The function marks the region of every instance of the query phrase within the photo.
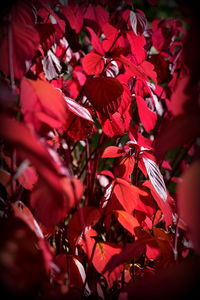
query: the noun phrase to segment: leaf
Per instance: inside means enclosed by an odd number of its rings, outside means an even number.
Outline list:
[[[95,128],[92,122],[87,120],[80,117],[75,116],[72,112],[68,117],[68,125],[66,133],[68,135],[73,139],[78,140],[85,140],[94,132]]]
[[[69,254],[67,255],[63,253],[59,254],[55,257],[54,262],[58,267],[61,270],[58,272],[54,272],[53,277],[53,279],[59,284],[63,284],[63,286],[66,282],[66,274],[67,274],[70,286],[74,286],[81,289],[82,288],[86,278],[86,274],[84,268],[82,264],[77,257],[77,256]],[[89,292],[89,288],[87,284],[86,285],[87,292]]]
[[[136,99],[138,110],[139,116],[142,124],[147,132],[148,132],[154,129],[155,125],[156,125],[157,117],[156,113],[152,111],[148,108],[147,104],[143,98],[137,94]]]
[[[48,12],[51,16],[53,16],[59,26],[61,31],[62,31],[63,35],[65,32],[65,22],[61,19],[59,17],[51,8],[48,2],[48,0],[39,0],[39,1],[42,5]]]
[[[141,65],[145,60],[147,56],[147,53],[144,47],[145,47],[146,43],[145,37],[142,35],[137,35],[133,32],[131,31],[127,31],[126,36],[131,48],[131,53],[128,57],[132,63],[137,65],[138,69],[143,72],[145,71],[141,69]]]
[[[151,62],[144,60],[146,61],[144,61],[140,64],[139,69],[140,69],[150,78],[156,83],[157,83],[157,74],[154,70],[154,65],[150,63]]]
[[[118,177],[115,181],[115,184],[113,189],[113,193],[122,206],[128,213],[132,213],[133,209],[135,208],[137,204],[137,200],[140,194],[141,195],[146,195],[146,192],[143,190],[129,183],[123,179],[119,178]]]
[[[110,274],[117,266],[135,258],[139,258],[142,254],[145,254],[146,248],[146,244],[154,239],[149,237],[149,238],[142,239],[138,240],[133,243],[131,243],[127,244],[123,250],[118,254],[113,255],[109,261],[108,261],[103,270],[103,273],[109,272]]]
[[[130,11],[130,18],[129,16],[130,23],[133,31],[137,36],[137,20],[136,13],[132,11]]]
[[[199,199],[200,191],[199,179],[200,173],[200,160],[195,160],[189,167],[182,175],[182,179],[177,188],[177,199],[178,211],[180,218],[186,223],[187,227],[188,234],[193,244],[194,249],[198,253],[200,253],[200,244],[199,231],[200,203]]]
[[[134,33],[135,33],[137,36],[138,32],[142,35],[145,29],[147,24],[147,20],[146,20],[145,16],[144,16],[141,14],[136,12],[130,11],[130,19],[129,17],[130,23]]]
[[[40,129],[41,122],[47,123],[50,127],[55,128],[64,127],[66,123],[67,115],[67,105],[61,92],[53,87],[49,82],[40,80],[36,80],[36,81],[24,78],[21,82],[21,90],[20,97],[22,109],[26,123],[32,123],[36,129],[36,130]]]
[[[24,203],[20,201],[16,201],[15,203],[12,203],[12,208],[14,212],[14,215],[19,218],[23,220],[35,233],[38,238],[44,238],[44,236],[41,229],[39,225],[33,216],[33,215],[29,209]]]
[[[123,92],[123,87],[122,85],[117,79],[108,77],[103,77],[101,78],[88,78],[86,82],[84,87],[86,96],[87,96],[96,110],[101,113],[108,117],[108,116],[116,111],[118,106],[120,102],[120,98]]]
[[[55,55],[51,49],[49,49],[46,56],[42,61],[43,68],[45,75],[45,77],[49,80],[51,80],[58,77],[59,74],[61,73],[62,67],[60,62],[56,55]]]
[[[105,266],[111,258],[113,255],[117,255],[121,252],[121,248],[114,244],[105,242],[97,242],[93,258],[92,262],[97,271],[98,271],[101,275],[104,270]],[[115,272],[108,274],[107,275],[105,271],[104,274],[104,275],[109,285],[109,287],[112,287],[114,282],[115,281],[119,280],[120,276],[121,278],[121,274],[123,267],[121,266],[117,268],[116,267]]]
[[[104,51],[102,47],[102,45],[98,37],[95,32],[94,32],[92,28],[88,27],[85,28],[89,31],[91,38],[91,43],[93,47],[96,52],[103,56],[105,55]]]
[[[155,155],[159,161],[163,160],[165,155],[169,150],[173,149],[178,146],[181,146],[192,141],[194,139],[200,134],[200,127],[199,112],[195,112],[193,113],[180,115],[176,116],[170,120],[169,119],[165,119],[156,138],[154,145],[155,149]]]
[[[105,70],[106,74],[107,77],[111,77],[115,78],[119,73],[119,69],[118,65],[116,61],[112,60],[107,66]]]
[[[135,163],[135,160],[133,156],[126,155],[120,162],[118,168],[116,168],[116,173],[117,177],[120,177],[128,181],[130,181],[130,177],[133,172]]]
[[[108,146],[104,151],[102,155],[102,158],[118,157],[119,157],[123,155],[125,155],[125,151],[122,149],[116,146]]]
[[[70,242],[70,244],[75,245],[77,244],[78,240],[82,233],[84,233],[85,228],[89,226],[93,227],[100,219],[102,215],[102,211],[100,208],[96,208],[91,206],[84,206],[86,207],[79,208],[73,215],[68,226],[67,235]]]
[[[133,74],[135,76],[139,78],[144,80],[148,80],[148,78],[144,71],[136,65],[135,65],[128,59],[122,55],[119,56],[114,59],[120,62],[130,70]]]
[[[123,135],[125,131],[125,125],[123,122],[123,120],[119,112],[115,112],[117,113],[112,114],[109,119],[105,116],[101,114],[98,115],[99,120],[102,126],[103,131],[107,136],[112,137],[116,135]]]
[[[112,48],[111,48],[118,35],[118,33],[119,31],[112,25],[108,22],[104,24],[103,23],[102,30],[106,37],[105,40],[104,39],[102,43],[104,51],[107,52],[113,50]]]
[[[0,135],[3,137],[20,152],[20,154],[24,159],[28,159],[35,167],[38,173],[41,177],[31,194],[31,205],[34,210],[34,216],[46,226],[53,226],[61,221],[65,217],[67,213],[79,200],[82,194],[83,188],[81,182],[75,178],[68,178],[61,173],[62,166],[58,164],[58,162],[54,160],[43,143],[23,124],[16,121],[8,117],[3,116],[1,119],[2,123],[0,127]]]
[[[21,79],[28,69],[26,63],[33,59],[40,42],[39,35],[37,31],[34,27],[34,11],[31,5],[27,2],[22,3],[18,2],[13,5],[10,14],[10,20],[7,24],[4,29],[4,33],[3,38],[1,42],[0,53],[0,68],[6,76],[10,76],[14,75],[17,79]],[[14,74],[11,74],[12,70]]]
[[[163,177],[156,162],[146,157],[143,157],[142,159],[145,165],[147,172],[147,173],[154,188],[157,193],[165,203],[167,200],[168,194],[167,196],[167,191]]]
[[[89,75],[97,75],[101,73],[103,71],[105,63],[105,59],[101,56],[95,53],[92,53],[92,52],[85,55],[82,61],[82,65],[85,72]]]
[[[99,25],[101,28],[102,29],[104,25],[105,24],[109,22],[109,14],[107,10],[107,9],[100,5],[97,5],[93,6],[95,14],[96,20]]]
[[[121,210],[114,210],[113,213],[117,219],[120,224],[133,235],[137,235],[137,230],[141,228],[139,223],[137,219],[130,214],[125,211]]]
[[[145,181],[145,183],[143,185],[149,188],[154,199],[158,205],[162,212],[164,216],[164,221],[165,219],[166,226],[168,226],[172,224],[172,208],[171,208],[169,203],[168,200],[168,198],[166,202],[163,201],[163,200],[160,196],[155,190],[153,185],[152,185],[151,181]]]
[[[32,190],[38,179],[38,178],[37,174],[35,170],[32,166],[28,166],[22,173],[23,174],[19,175],[18,180],[21,185],[26,189],[28,190]]]
[[[93,122],[92,116],[91,115],[88,109],[87,109],[81,105],[71,98],[69,97],[64,97],[65,100],[67,104],[69,110],[75,114],[76,115],[86,120]]]
[[[74,29],[77,34],[79,34],[83,25],[83,13],[80,12],[80,9],[78,10],[76,16],[74,13],[72,9],[69,5],[65,6],[64,5],[60,7],[64,15],[68,21],[72,29]]]

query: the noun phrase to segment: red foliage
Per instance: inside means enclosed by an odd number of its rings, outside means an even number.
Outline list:
[[[170,268],[179,274],[180,270],[188,270],[183,261],[193,259],[199,264],[200,247],[198,221],[199,217],[199,122],[199,74],[198,69],[200,41],[194,32],[196,14],[191,21],[191,28],[186,33],[184,20],[166,19],[149,21],[139,6],[129,1],[93,1],[19,0],[11,8],[4,12],[1,24],[0,69],[1,86],[0,103],[1,112],[0,141],[1,151],[0,182],[1,188],[0,201],[0,285],[7,298],[22,298],[39,300],[72,299],[121,299],[125,296],[129,300],[139,288],[150,291],[149,281],[155,289],[154,274],[161,274],[160,284]],[[193,42],[193,57],[190,62],[187,45],[183,43],[184,39]],[[146,1],[146,5],[156,5],[158,1]],[[177,295],[182,295],[178,286]]]

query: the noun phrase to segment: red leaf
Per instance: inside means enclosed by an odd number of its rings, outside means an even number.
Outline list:
[[[131,214],[134,208],[136,207],[137,203],[137,198],[138,200],[139,195],[146,195],[146,192],[135,186],[130,184],[126,181],[124,179],[118,178],[115,181],[114,190],[113,188],[113,193],[116,197],[125,210],[126,211]]]
[[[105,23],[102,27],[102,29],[106,37],[106,38],[102,43],[104,51],[107,52],[113,49],[111,49],[111,48],[113,44],[116,39],[118,34],[118,30],[115,27],[108,23]]]
[[[48,0],[39,0],[43,6],[49,13],[51,15],[54,17],[61,30],[64,35],[65,32],[65,22],[59,18],[59,17],[51,8],[48,2]]]
[[[200,174],[200,160],[196,160],[196,161],[192,163],[190,167],[184,172],[182,176],[182,181],[178,185],[177,191],[178,203],[178,212],[180,216],[187,226],[188,230],[188,234],[193,244],[195,250],[200,254],[200,242],[199,231],[200,203],[199,199],[200,191],[200,186],[199,182]]]
[[[102,155],[102,158],[118,157],[123,156],[121,155],[125,155],[125,151],[122,149],[118,147],[114,146],[110,146],[108,147],[104,150],[104,151]]]
[[[138,203],[136,209],[138,211],[144,212],[149,218],[152,218],[153,214],[157,212],[157,207],[155,203],[151,194],[149,192],[146,196],[142,196],[140,195]]]
[[[157,83],[157,75],[155,71],[154,70],[154,65],[147,61],[144,61],[140,64],[139,69],[143,72],[156,83]]]
[[[92,8],[94,8],[95,15],[97,23],[98,23],[101,28],[102,29],[104,25],[105,24],[109,22],[109,14],[107,10],[105,9],[107,8],[105,8],[100,5],[96,5]]]
[[[28,207],[22,202],[20,201],[18,201],[14,203],[13,202],[12,207],[15,216],[21,219],[34,231],[38,238],[44,238],[43,234],[40,227],[39,226]]]
[[[137,65],[139,65],[145,60],[147,55],[145,50],[144,47],[146,43],[144,36],[138,36],[133,33],[135,32],[129,31],[128,31],[126,35],[131,47],[131,52],[133,56],[134,62],[136,62]]]
[[[145,74],[145,72],[140,68],[136,65],[135,65],[128,59],[122,55],[119,55],[121,56],[115,58],[116,60],[120,62],[130,70],[133,74],[135,76],[139,78],[144,80],[148,80],[147,74]]]
[[[130,214],[125,211],[121,210],[114,210],[113,213],[121,225],[133,235],[137,235],[137,230],[141,228],[139,223],[137,219]]]
[[[87,109],[78,103],[74,100],[68,97],[64,97],[65,100],[67,104],[69,110],[73,113],[79,117],[80,117],[86,120],[93,122],[92,116],[91,115],[88,109]]]
[[[74,286],[78,288],[82,288],[85,281],[86,276],[84,268],[80,261],[79,261],[75,255],[67,255],[62,253],[58,255],[54,258],[54,263],[59,267],[60,271],[53,274],[53,279],[59,284],[65,284],[66,282],[66,274],[67,274],[70,286]]]
[[[78,243],[83,249],[86,254],[87,254],[88,258],[89,259],[90,259],[95,245],[95,239],[98,235],[98,234],[93,228],[92,230],[90,226],[86,226],[88,227],[85,227],[78,241]]]
[[[97,271],[98,271],[101,275],[103,271],[108,262],[114,255],[118,255],[121,251],[121,247],[117,247],[117,245],[109,243],[98,242],[96,245],[96,246],[92,262]],[[109,287],[112,287],[115,280],[116,281],[120,279],[122,270],[123,269],[122,266],[120,266],[113,272],[109,274],[105,272],[104,271],[104,275],[109,285]]]
[[[156,113],[155,113],[149,109],[144,99],[140,96],[136,96],[137,105],[138,109],[139,116],[142,123],[142,124],[147,132],[152,131],[150,130],[154,129],[157,120],[157,116]]]
[[[35,186],[30,198],[32,209],[37,220],[39,221],[50,230],[57,224],[64,220],[70,210],[78,204],[83,192],[83,188],[81,183],[78,179],[74,178],[66,178],[68,177],[59,178],[57,174],[57,188],[58,190],[55,194],[55,190],[50,186],[44,183],[41,179],[36,186]]]
[[[196,112],[195,113],[176,116],[172,119],[171,120],[165,119],[161,127],[160,131],[156,137],[155,144],[155,155],[159,161],[163,160],[164,157],[167,152],[172,149],[180,145],[181,146],[192,141],[193,139],[199,135],[200,131],[200,125],[199,114],[200,113]]]
[[[149,237],[149,238],[142,239],[138,240],[131,244],[127,244],[125,248],[123,249],[121,253],[117,254],[112,256],[110,260],[108,261],[103,270],[103,273],[109,272],[110,273],[118,266],[121,264],[125,263],[125,262],[133,259],[134,258],[138,258],[143,254],[145,254],[146,248],[146,244],[154,239]]]
[[[80,10],[78,10],[76,16],[70,6],[68,4],[67,8],[66,6],[61,6],[61,9],[64,15],[68,21],[72,29],[74,29],[77,34],[81,32],[80,31],[83,25],[83,13],[80,12]]]
[[[99,53],[100,55],[104,56],[105,52],[104,54],[104,49],[103,51],[102,45],[98,37],[94,31],[90,27],[86,27],[86,28],[89,32],[91,37],[91,43],[95,51]]]
[[[43,144],[39,141],[38,137],[33,134],[25,125],[14,120],[8,117],[3,116],[1,119],[2,122],[0,128],[0,134],[10,143],[18,150],[23,151],[24,157],[29,159],[36,168],[38,172],[44,179],[48,181],[51,186],[57,190],[58,190],[58,177],[55,172],[56,166],[49,153]]]
[[[188,87],[189,81],[190,79],[188,75],[182,75],[178,80],[177,84],[173,93],[171,97],[171,101],[172,111],[173,115],[180,115],[184,113],[185,111],[187,114],[187,111],[185,107],[187,107],[188,106],[184,106],[190,101],[190,96],[185,92],[187,85]]]
[[[77,179],[64,177],[60,170],[61,166],[51,157],[47,149],[31,131],[22,124],[14,120],[7,117],[1,117],[2,125],[0,128],[0,134],[19,151],[22,157],[30,160],[33,165],[36,169],[41,178],[31,195],[32,199],[31,198],[32,206],[35,211],[35,215],[44,225],[49,226],[61,221],[61,220],[66,214],[77,202],[79,200],[82,193],[82,183]]]
[[[130,176],[132,173],[134,168],[135,162],[135,160],[133,156],[128,156],[127,154],[127,156],[123,158],[120,162],[119,166],[116,169],[116,171],[117,177],[121,177],[126,180],[129,181],[130,181]]]
[[[85,230],[86,227],[91,226],[91,227],[95,225],[99,220],[100,219],[102,214],[102,210],[99,208],[92,207],[88,206],[84,206],[86,207],[79,208],[74,214],[68,226],[67,235],[70,242],[70,244],[75,245],[77,244],[78,239]]]
[[[38,130],[40,127],[41,122],[44,122],[53,128],[57,128],[65,126],[67,117],[67,106],[63,96],[61,92],[56,89],[49,83],[47,81],[37,80],[36,81],[27,79],[24,78],[21,82],[21,100],[22,110],[24,114],[25,121],[34,125],[34,127]]]
[[[32,190],[34,186],[38,179],[38,177],[35,170],[32,166],[28,166],[22,173],[23,174],[19,175],[18,180],[21,185],[26,189],[28,190]]]
[[[149,181],[145,181],[144,186],[148,187],[149,188],[154,199],[156,201],[164,216],[165,222],[167,227],[168,226],[172,224],[172,210],[169,204],[168,199],[165,203],[163,200],[160,196],[155,190],[151,182]]]
[[[104,77],[102,78],[88,78],[85,84],[85,91],[86,95],[89,99],[97,111],[105,115],[106,116],[108,116],[116,111],[118,106],[120,102],[120,98],[123,92],[123,87],[120,82],[116,79],[114,78]]]
[[[86,74],[91,75],[95,75],[99,74],[103,71],[105,63],[105,61],[103,57],[95,53],[93,53],[91,52],[84,56],[83,61],[82,59],[82,64],[83,68],[86,73]]]
[[[103,131],[107,136],[112,137],[115,135],[123,135],[125,131],[125,126],[123,122],[122,118],[119,112],[115,112],[117,113],[112,114],[108,120],[108,118],[103,116],[104,115],[98,115],[100,123],[102,124]]]
[[[1,44],[0,53],[1,51],[0,62],[0,69],[4,72],[6,76],[13,76],[17,78],[17,79],[21,79],[26,72],[27,68],[26,62],[30,61],[34,56],[39,45],[40,40],[39,35],[37,31],[34,27],[34,13],[31,5],[27,2],[24,3],[18,3],[14,5],[11,11],[10,15],[10,19],[9,26],[6,27]]]

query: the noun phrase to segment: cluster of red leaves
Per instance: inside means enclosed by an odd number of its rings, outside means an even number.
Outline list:
[[[190,186],[190,179],[199,174],[199,161],[186,175],[186,185],[179,187],[181,200],[177,211],[176,195],[170,185],[180,181],[179,177],[195,152],[193,144],[199,133],[199,106],[197,83],[191,80],[192,67],[183,61],[183,39],[186,33],[182,21],[172,19],[158,20],[148,23],[144,13],[129,1],[97,1],[93,3],[81,1],[34,0],[15,2],[3,19],[0,51],[1,91],[0,99],[1,111],[1,156],[0,183],[2,188],[0,213],[1,229],[0,239],[4,238],[0,251],[0,278],[2,289],[6,294],[38,299],[118,299],[131,298],[138,285],[125,286],[142,278],[153,278],[158,272],[184,260],[193,251],[185,233],[187,224],[192,229],[192,218],[198,219],[193,205],[192,217],[188,216],[188,195],[193,194],[194,203],[198,202],[199,188],[197,180]],[[198,229],[194,226],[192,235],[195,247],[199,251]],[[177,151],[167,158],[165,153],[178,146]],[[194,98],[192,109],[190,105],[191,91]]]

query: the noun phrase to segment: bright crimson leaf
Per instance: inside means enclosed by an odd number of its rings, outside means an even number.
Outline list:
[[[142,123],[142,124],[147,132],[152,131],[150,130],[154,129],[157,120],[157,116],[156,113],[152,111],[148,108],[147,104],[144,99],[140,96],[138,96],[140,95],[136,96],[136,100],[138,109],[139,116]]]
[[[130,214],[125,211],[121,210],[114,210],[113,213],[121,225],[133,235],[137,235],[137,231],[141,229],[140,225],[137,219]]]
[[[82,61],[83,68],[86,73],[86,74],[91,75],[95,75],[99,74],[103,71],[105,63],[105,59],[101,56],[98,54],[92,52],[85,55]]]
[[[132,213],[133,209],[135,208],[137,204],[137,200],[140,194],[141,195],[146,195],[146,192],[143,190],[129,183],[123,179],[119,178],[118,177],[115,181],[115,184],[113,189],[113,193],[116,197],[117,199],[124,208],[128,213]]]
[[[101,275],[103,271],[108,262],[114,255],[118,255],[121,251],[121,247],[118,247],[117,245],[110,243],[97,242],[92,262],[97,271],[98,271]],[[110,274],[104,272],[104,275],[110,287],[113,285],[113,282],[119,280],[122,272],[123,268],[122,266],[117,267],[114,272],[110,272]]]
[[[104,150],[104,151],[102,155],[102,158],[119,157],[123,155],[125,155],[125,151],[122,149],[116,146],[110,146],[108,147]]]

